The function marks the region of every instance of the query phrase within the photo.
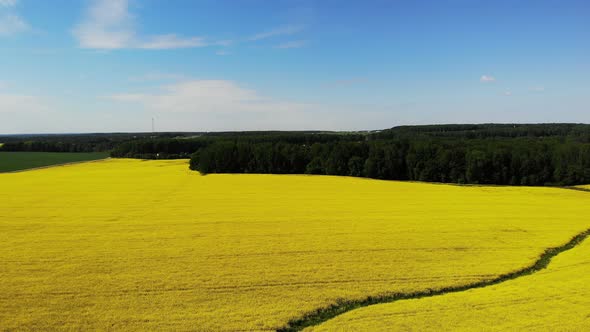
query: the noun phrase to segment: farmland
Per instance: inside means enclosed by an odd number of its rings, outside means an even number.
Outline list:
[[[272,330],[285,326],[290,320],[343,299],[357,299],[394,292],[414,292],[488,280],[533,263],[546,248],[558,246],[588,228],[589,205],[587,192],[543,187],[508,187],[458,186],[326,176],[228,174],[201,175],[188,169],[187,160],[151,161],[113,159],[9,174],[0,174],[0,280],[0,324],[4,329],[29,330],[108,330]]]
[[[442,331],[464,331],[484,328],[489,331],[584,331],[590,326],[590,286],[586,277],[590,274],[590,241],[586,240],[579,246],[556,257],[546,269],[531,275],[489,287],[434,297],[371,306],[349,312],[308,331],[375,331],[410,330],[423,331],[431,330]]]
[[[103,159],[107,157],[108,153],[66,153],[44,152],[0,152],[0,172],[7,172],[47,166],[67,163]]]

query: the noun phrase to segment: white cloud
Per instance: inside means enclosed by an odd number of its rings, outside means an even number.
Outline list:
[[[69,113],[62,117],[56,110],[62,110],[62,107],[57,106],[56,101],[49,97],[24,94],[10,93],[4,93],[0,92],[0,117],[3,121],[0,121],[0,134],[32,133],[53,132],[61,131],[61,127],[71,118]]]
[[[128,4],[126,0],[97,0],[89,9],[85,20],[76,27],[73,32],[82,48],[112,49],[125,48],[134,43],[135,35],[133,24],[133,18],[128,12]]]
[[[216,55],[223,56],[231,54],[230,52],[224,50],[220,50],[216,52]]]
[[[283,43],[280,44],[275,46],[275,48],[283,49],[300,48],[301,48],[307,45],[307,41],[303,40],[299,40],[295,41],[291,41]]]
[[[226,47],[234,44],[235,40],[208,40],[200,36],[182,36],[172,33],[145,36],[138,32],[135,23],[136,17],[129,12],[129,0],[93,0],[82,21],[73,28],[72,33],[82,48],[105,50],[126,49],[139,49],[154,50],[203,47],[208,46],[221,46]],[[255,41],[283,35],[291,35],[304,31],[305,25],[286,25],[251,36],[247,41]],[[277,45],[277,48],[294,48],[301,47],[305,44],[304,40]]]
[[[281,102],[260,96],[256,91],[244,88],[232,81],[218,80],[191,80],[162,87],[159,93],[152,94],[138,93],[125,93],[108,96],[107,99],[125,102],[137,102],[154,111],[171,112],[205,113],[209,112],[220,113],[259,112],[292,110],[303,106],[303,104]]]
[[[482,75],[480,79],[480,82],[485,83],[494,82],[496,81],[495,77],[487,75]]]
[[[60,51],[63,49],[55,48],[34,48],[36,49],[31,49],[30,52],[35,55],[54,55],[60,53]]]
[[[338,87],[349,86],[357,84],[367,83],[369,81],[365,78],[351,78],[349,79],[342,79],[329,82],[323,85],[325,87],[331,88],[332,87]]]
[[[18,1],[16,0],[0,0],[0,6],[5,7],[11,7],[16,6],[16,5]]]
[[[113,122],[117,126],[125,124],[134,128],[143,122],[148,127],[150,118],[155,117],[159,131],[212,131],[245,130],[338,130],[348,129],[355,130],[383,127],[382,123],[395,124],[389,107],[380,108],[373,105],[338,105],[316,104],[282,100],[268,97],[252,89],[246,88],[232,81],[222,80],[191,80],[164,86],[156,90],[146,90],[138,92],[115,94],[101,98],[111,102],[104,106],[105,112],[117,113],[119,118],[129,113],[128,120]],[[381,125],[375,127],[376,123]]]
[[[116,94],[109,96],[105,98],[108,99],[115,101],[124,102],[143,102],[149,98],[149,96],[148,95],[140,94],[124,93],[120,93],[122,94]]]
[[[250,41],[255,41],[283,35],[292,35],[300,32],[304,30],[306,26],[300,25],[288,25],[280,27],[265,32],[259,33],[247,39]]]
[[[173,34],[167,34],[151,36],[141,36],[136,32],[134,16],[129,13],[128,0],[95,0],[89,9],[84,20],[73,29],[73,33],[82,48],[86,48],[106,50],[130,48],[141,49],[168,49],[202,47],[208,45],[202,37],[184,37]]]
[[[229,46],[233,44],[235,42],[232,40],[219,40],[214,43],[214,45],[221,46]]]
[[[0,113],[35,113],[44,112],[48,110],[47,103],[40,98],[35,96],[28,95],[12,94],[0,94]],[[8,121],[2,121],[5,122],[10,122]]]
[[[508,90],[507,89],[504,93],[505,96],[512,96],[512,91]]]
[[[180,37],[174,34],[169,34],[165,35],[162,35],[150,37],[149,39],[142,43],[138,44],[138,48],[147,49],[165,49],[184,48],[203,47],[208,45],[203,38],[199,37],[192,37],[186,38]]]
[[[28,31],[30,28],[29,24],[23,20],[20,16],[13,14],[7,14],[0,17],[0,36],[9,36],[17,34],[23,32]]]
[[[535,92],[544,92],[545,90],[545,88],[540,86],[536,87],[534,87],[530,88],[530,91]]]
[[[138,82],[161,81],[177,81],[182,79],[186,77],[184,75],[169,73],[155,72],[151,72],[146,74],[132,77],[129,78],[129,81]]]
[[[299,128],[304,129],[310,125],[328,127],[325,122],[319,120],[319,115],[317,105],[277,100],[260,95],[257,91],[243,87],[232,81],[220,80],[193,80],[161,87],[156,93],[124,93],[111,95],[103,98],[122,104],[111,108],[132,109],[128,104],[135,104],[145,111],[150,116],[154,116],[159,119],[159,128],[165,128],[169,130],[243,130]]]

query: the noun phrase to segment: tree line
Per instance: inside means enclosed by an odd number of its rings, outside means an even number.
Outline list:
[[[136,158],[149,159],[169,159],[190,158],[191,154],[215,143],[240,141],[245,144],[255,144],[275,142],[282,142],[297,145],[307,145],[317,143],[323,143],[345,141],[354,141],[363,140],[366,135],[354,134],[344,134],[313,132],[250,132],[238,133],[228,132],[226,133],[216,133],[204,134],[197,137],[187,138],[178,137],[172,138],[155,138],[135,140],[124,142],[116,146],[111,152],[112,157]]]
[[[376,132],[370,135],[374,138],[383,139],[387,139],[407,137],[444,137],[474,139],[505,138],[530,137],[567,137],[582,142],[590,142],[590,125],[584,124],[562,123],[549,123],[545,124],[462,124],[438,125],[400,126]]]
[[[112,157],[152,159],[190,158],[190,168],[205,173],[256,173],[341,175],[384,179],[476,184],[523,185],[569,185],[590,183],[590,125],[578,124],[494,124],[458,125],[403,126],[378,131],[356,132],[233,132],[211,133],[134,133],[26,136],[0,136],[1,151],[87,152],[110,151]]]
[[[2,144],[0,151],[23,152],[108,152],[114,149],[124,142],[135,141],[149,138],[160,139],[164,139],[182,134],[159,133],[156,135],[149,133],[97,133],[95,134],[40,134],[36,135],[32,134],[24,135],[6,135],[0,136],[0,141]]]
[[[590,154],[589,125],[559,125],[463,125],[406,127],[366,134],[363,138],[307,143],[293,143],[279,139],[257,142],[243,140],[237,137],[232,140],[216,141],[197,151],[191,156],[190,168],[203,173],[255,173],[339,175],[394,180],[405,180],[469,184],[526,185],[570,185],[590,183]]]

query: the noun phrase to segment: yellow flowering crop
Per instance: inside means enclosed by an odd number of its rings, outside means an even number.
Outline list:
[[[560,245],[589,226],[590,205],[587,192],[550,188],[457,186],[370,180],[344,177],[279,175],[201,175],[188,169],[186,161],[147,161],[114,159],[12,174],[0,174],[0,328],[11,330],[267,330],[284,326],[289,320],[342,298],[353,299],[390,292],[405,292],[463,284],[485,280],[532,263],[545,248]]]
[[[531,275],[492,286],[439,296],[371,306],[351,311],[326,322],[320,326],[307,329],[311,331],[490,331],[587,331],[590,325],[590,239],[575,248],[562,253],[553,259],[548,268]]]

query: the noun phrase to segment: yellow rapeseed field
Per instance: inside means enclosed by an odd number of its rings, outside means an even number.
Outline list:
[[[29,330],[265,330],[281,327],[290,319],[343,298],[358,299],[387,292],[405,292],[463,284],[488,279],[532,263],[545,248],[560,245],[589,226],[590,205],[587,192],[549,188],[467,187],[320,176],[241,175],[201,175],[188,169],[186,161],[147,161],[115,159],[11,174],[0,174],[0,329]]]
[[[534,274],[488,287],[434,297],[370,306],[353,311],[337,317],[317,327],[307,329],[311,331],[480,331],[588,331],[590,324],[590,240],[586,240],[581,245],[554,258],[549,267]]]

